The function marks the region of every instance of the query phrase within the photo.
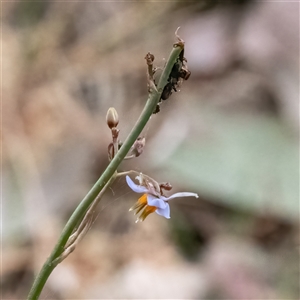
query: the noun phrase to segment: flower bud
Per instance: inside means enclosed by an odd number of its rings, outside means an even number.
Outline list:
[[[111,129],[115,127],[117,127],[118,123],[119,123],[119,119],[117,111],[116,112],[115,108],[112,107],[108,109],[106,117],[106,121],[109,128]]]
[[[153,65],[154,57],[155,59],[154,55],[149,52],[148,52],[145,57],[146,61],[149,66],[152,65]]]
[[[172,185],[168,182],[163,182],[165,183],[160,183],[159,185],[161,189],[161,192],[163,190],[170,191],[172,189]]]
[[[136,157],[140,156],[142,153],[144,149],[146,141],[145,138],[138,137],[138,138],[133,145],[132,152]]]

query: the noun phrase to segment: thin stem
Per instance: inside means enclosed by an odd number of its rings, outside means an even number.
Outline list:
[[[84,215],[89,207],[103,188],[113,177],[117,169],[140,134],[151,116],[159,100],[164,87],[167,83],[168,78],[175,63],[179,55],[183,48],[183,45],[175,44],[171,52],[166,65],[161,76],[157,87],[157,91],[152,91],[149,96],[145,106],[139,118],[122,146],[116,155],[98,180],[74,211],[64,228],[58,241],[48,259],[47,259],[35,280],[28,296],[28,299],[33,300],[38,299],[43,288],[48,278],[58,263],[53,263],[55,259],[59,257],[63,252],[66,244],[70,236],[74,230],[78,222]]]
[[[138,175],[141,173],[134,170],[129,170],[131,171],[119,172],[117,173],[116,177],[120,177],[131,174],[138,174]]]
[[[80,223],[80,224],[76,230],[77,231],[73,233],[68,240],[65,246],[66,247],[70,246],[72,244],[76,241],[78,237],[84,229],[91,218],[94,211],[97,205],[100,201],[107,189],[113,182],[117,177],[117,174],[115,174],[111,179],[104,187],[97,196],[92,203],[86,213],[83,219]]]

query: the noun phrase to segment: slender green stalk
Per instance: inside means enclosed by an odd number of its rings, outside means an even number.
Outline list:
[[[167,81],[173,66],[177,59],[182,49],[181,45],[175,45],[171,52],[169,58],[158,83],[157,87],[157,91],[150,92],[149,97],[143,110],[139,118],[122,146],[99,179],[80,203],[75,210],[66,224],[56,245],[37,276],[28,295],[28,299],[33,300],[38,299],[47,280],[53,270],[58,264],[52,262],[61,255],[70,236],[78,223],[79,220],[82,219],[87,210],[99,193],[107,183],[113,181],[118,167],[125,157],[133,144],[139,136],[152,114],[159,100],[164,87],[167,83]]]

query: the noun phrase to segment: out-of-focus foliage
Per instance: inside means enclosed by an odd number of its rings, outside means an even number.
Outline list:
[[[155,64],[162,67],[174,41],[174,31],[180,26],[179,34],[186,42],[185,56],[192,74],[179,91],[162,104],[160,113],[152,117],[145,130],[146,148],[138,159],[123,163],[121,170],[136,169],[160,181],[171,181],[174,190],[198,192],[200,199],[176,199],[170,202],[172,219],[167,221],[153,214],[142,224],[134,224],[135,217],[127,211],[137,199],[122,179],[116,181],[99,206],[98,217],[91,230],[76,250],[51,276],[43,294],[44,298],[63,299],[80,298],[143,299],[147,298],[208,299],[299,299],[299,113],[299,3],[231,0],[230,1],[104,2],[15,1],[2,3],[2,128],[3,238],[1,280],[1,290],[5,299],[24,299],[33,278],[47,257],[71,213],[107,165],[107,148],[110,138],[105,119],[107,109],[113,105],[119,113],[121,138],[125,138],[138,116],[147,98],[145,54],[149,51],[155,55]]]
[[[234,116],[206,111],[199,108],[197,115],[210,131],[209,135],[196,128],[193,133],[196,138],[183,141],[182,146],[173,154],[168,162],[166,174],[170,173],[172,180],[192,189],[201,189],[203,195],[241,209],[254,211],[259,214],[278,215],[282,219],[298,221],[299,215],[299,183],[298,179],[299,167],[299,152],[297,140],[282,123],[272,117],[264,116],[265,117]]]

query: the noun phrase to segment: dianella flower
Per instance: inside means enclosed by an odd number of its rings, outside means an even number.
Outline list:
[[[155,180],[148,176],[143,174],[141,174],[135,178],[139,181],[139,184],[135,184],[129,176],[126,176],[126,180],[128,185],[134,192],[143,194],[138,200],[130,209],[130,211],[135,211],[135,214],[140,214],[136,222],[140,221],[144,221],[147,216],[155,211],[159,215],[164,217],[168,219],[170,218],[170,207],[168,201],[175,198],[182,197],[194,197],[198,198],[198,194],[188,192],[184,192],[176,193],[168,197],[164,195],[163,190],[170,190],[171,186],[168,184],[158,184]]]

